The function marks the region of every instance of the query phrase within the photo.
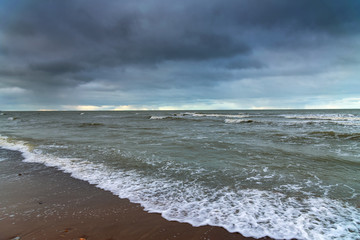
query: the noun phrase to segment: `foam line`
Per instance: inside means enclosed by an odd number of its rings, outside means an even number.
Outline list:
[[[120,169],[113,169],[101,163],[93,163],[84,159],[72,158],[62,158],[42,153],[35,149],[31,150],[25,141],[12,141],[5,137],[0,137],[0,147],[22,152],[25,162],[41,163],[51,167],[55,167],[65,172],[70,173],[72,177],[86,181],[102,189],[110,191],[121,198],[126,198],[135,203],[140,203],[146,211],[160,213],[165,219],[189,223],[195,226],[209,225],[222,227],[231,232],[238,232],[245,236],[258,238],[268,236],[277,239],[358,239],[360,230],[360,211],[354,207],[342,202],[323,197],[310,197],[301,199],[289,198],[284,194],[277,192],[253,189],[230,189],[226,188],[210,189],[196,183],[189,183],[163,178],[146,177],[135,171],[124,171]]]

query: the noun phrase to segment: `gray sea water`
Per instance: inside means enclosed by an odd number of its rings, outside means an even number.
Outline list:
[[[133,202],[141,204],[147,211],[161,213],[165,219],[189,223],[195,226],[207,225],[220,226],[230,231],[257,238],[268,236],[277,239],[360,239],[360,110],[291,110],[285,111],[200,111],[82,112],[3,112],[0,116],[0,147],[22,152],[26,162],[38,162],[71,173],[73,177],[87,181]]]

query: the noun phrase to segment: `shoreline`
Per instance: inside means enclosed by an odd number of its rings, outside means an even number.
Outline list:
[[[0,196],[0,240],[12,239],[16,237],[22,239],[102,239],[106,240],[125,239],[131,240],[140,239],[226,239],[232,240],[245,239],[256,239],[245,237],[238,233],[230,233],[223,228],[210,226],[194,227],[191,224],[165,220],[160,214],[147,212],[138,204],[132,203],[126,199],[121,199],[110,192],[98,188],[90,183],[73,178],[68,174],[54,168],[37,163],[28,163],[22,162],[23,157],[20,152],[0,148],[1,151],[5,151],[8,159],[0,162],[0,188],[2,192]]]

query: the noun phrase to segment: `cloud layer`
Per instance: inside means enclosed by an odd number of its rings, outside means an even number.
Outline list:
[[[329,0],[325,1],[247,0],[215,0],[179,1],[149,0],[145,1],[111,0],[107,1],[91,0],[37,1],[4,0],[0,3],[0,13],[3,19],[0,24],[0,108],[5,109],[67,109],[72,107],[91,106],[99,109],[103,106],[131,106],[135,109],[149,108],[154,109],[170,107],[177,108],[207,107],[228,108],[286,107],[297,108],[319,105],[318,98],[341,102],[356,97],[360,89],[359,77],[360,49],[360,1],[343,1]]]

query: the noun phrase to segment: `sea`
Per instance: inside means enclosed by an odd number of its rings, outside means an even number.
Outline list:
[[[231,232],[237,232],[245,236],[259,238],[267,236],[276,239],[360,239],[360,110],[240,110],[234,111],[116,111],[80,112],[76,111],[30,112],[0,112],[0,148],[21,151],[25,162],[40,163],[71,174],[73,178],[84,180],[116,195],[142,205],[147,212],[159,213],[167,220],[189,223],[194,226],[212,225],[222,227]],[[5,153],[0,161],[8,160]]]

